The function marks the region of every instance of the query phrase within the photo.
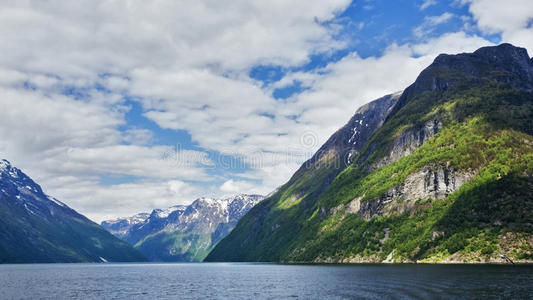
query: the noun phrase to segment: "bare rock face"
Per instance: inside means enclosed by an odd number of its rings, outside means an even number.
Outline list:
[[[346,125],[341,128],[331,136],[313,156],[306,162],[303,165],[298,172],[301,172],[310,166],[320,161],[323,157],[333,154],[338,161],[337,165],[342,169],[351,163],[353,159],[363,148],[368,140],[377,129],[381,127],[383,123],[401,95],[401,91],[394,94],[390,94],[370,102],[360,107],[355,113]]]
[[[433,138],[442,127],[443,125],[441,121],[437,120],[430,120],[424,124],[407,130],[401,133],[400,136],[395,139],[393,143],[389,154],[381,159],[373,165],[374,170],[380,168],[414,152],[418,148],[427,140]]]
[[[428,199],[439,200],[445,199],[449,195],[459,189],[462,185],[470,180],[475,176],[475,172],[464,172],[439,166],[427,167],[419,171],[409,175],[404,182],[390,190],[377,199],[361,203],[361,198],[356,198],[347,205],[346,211],[352,212],[355,207],[359,206],[358,214],[365,219],[369,219],[375,216],[389,216],[393,214],[400,214],[406,211],[411,211],[418,200],[424,200]],[[359,202],[357,204],[352,202]]]

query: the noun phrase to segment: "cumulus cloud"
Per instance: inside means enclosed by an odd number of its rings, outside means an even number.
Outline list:
[[[171,147],[161,146],[148,147],[136,145],[121,145],[121,140],[131,138],[131,131],[126,131],[124,136],[116,127],[124,124],[123,112],[98,103],[81,101],[59,94],[51,95],[27,89],[12,89],[0,88],[0,107],[3,113],[0,119],[0,136],[2,140],[1,153],[6,157],[20,162],[21,166],[28,166],[29,162],[38,163],[39,169],[44,170],[51,174],[92,174],[102,172],[116,174],[168,178],[200,178],[204,175],[201,169],[181,167],[177,168],[163,159],[165,154],[173,150]],[[150,132],[142,131],[145,136]],[[205,153],[198,156],[205,158]]]
[[[530,25],[533,20],[533,6],[529,0],[511,0],[504,3],[490,0],[464,0],[464,2],[470,4],[469,9],[474,18],[478,26],[483,32],[491,34],[501,34],[503,41],[512,43],[518,46],[526,47],[529,51],[529,53],[533,53],[533,27]]]
[[[470,3],[469,10],[473,15],[479,27],[483,30],[489,33],[504,33],[528,27],[533,17],[533,6],[530,1],[524,0],[510,0],[504,4],[489,0],[472,0],[465,2]]]
[[[69,199],[68,205],[82,212],[89,218],[98,222],[119,217],[127,216],[136,214],[140,212],[149,212],[155,208],[164,208],[181,204],[189,204],[191,200],[201,196],[205,196],[206,190],[180,180],[156,181],[145,181],[133,183],[128,183],[112,185],[102,185],[95,181],[86,180],[82,181],[71,177],[67,184],[61,185],[54,189],[55,192],[62,195],[65,199]]]
[[[186,66],[193,67],[210,65],[213,69],[224,70],[244,69],[256,64],[272,64],[295,65],[306,61],[310,53],[343,46],[340,42],[333,39],[331,29],[320,24],[331,19],[349,4],[349,0],[317,1],[279,1],[269,2],[240,0],[228,2],[206,1],[120,1],[84,0],[75,2],[56,2],[10,1],[2,5],[0,34],[2,43],[5,47],[0,62],[11,69],[83,77],[90,77],[101,73],[124,74],[138,66],[149,65],[159,69],[169,69]]]
[[[245,192],[246,193],[253,193],[255,190],[256,186],[252,183],[248,181],[235,181],[232,179],[226,181],[220,186],[220,190],[227,193],[232,194]]]

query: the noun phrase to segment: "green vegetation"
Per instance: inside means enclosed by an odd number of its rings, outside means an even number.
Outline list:
[[[347,215],[342,219],[338,214],[321,222],[319,227],[326,229],[314,239],[310,239],[299,249],[294,251],[288,260],[305,261],[313,260],[318,257],[349,258],[357,255],[368,256],[375,255],[383,261],[394,249],[394,258],[400,261],[421,260],[428,257],[432,261],[439,261],[456,252],[473,253],[485,257],[505,248],[500,242],[499,238],[509,232],[530,236],[533,232],[531,221],[533,217],[533,179],[509,174],[500,179],[486,184],[480,179],[464,185],[461,189],[443,201],[429,201],[431,205],[418,214],[405,213],[399,216],[390,218],[379,217],[366,221],[356,215]],[[525,239],[515,251],[507,254],[514,257],[531,255],[532,247]],[[386,228],[390,229],[389,238],[383,241]],[[509,187],[515,188],[511,193]]]

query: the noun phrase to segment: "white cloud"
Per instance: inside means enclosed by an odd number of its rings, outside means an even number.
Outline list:
[[[24,89],[0,88],[0,108],[3,113],[0,119],[0,138],[2,142],[0,152],[5,157],[15,160],[22,166],[29,166],[30,162],[41,170],[45,170],[49,174],[76,174],[85,175],[103,173],[168,178],[183,178],[198,179],[204,176],[203,170],[190,165],[177,167],[172,163],[163,159],[166,152],[174,151],[172,147],[159,146],[147,147],[135,145],[120,145],[122,140],[130,138],[132,132],[127,130],[124,137],[117,127],[124,124],[123,112],[111,109],[106,105],[74,99],[60,94],[45,94],[41,92]],[[143,130],[144,135],[150,134]]]
[[[125,74],[138,66],[148,65],[160,69],[173,69],[183,67],[204,67],[208,65],[217,70],[232,70],[245,69],[256,64],[272,64],[295,65],[306,61],[310,53],[339,47],[343,44],[331,38],[331,31],[320,23],[331,19],[349,4],[349,0],[315,1],[302,0],[296,1],[251,1],[242,0],[227,2],[189,0],[185,1],[118,1],[87,0],[72,2],[49,1],[43,2],[21,1],[4,3],[0,15],[0,40],[4,46],[0,64],[16,70],[57,74],[61,76],[93,77],[100,73]]]
[[[447,22],[454,17],[454,16],[455,15],[448,12],[443,13],[443,14],[435,16],[428,16],[424,18],[424,22],[420,25],[416,27],[413,29],[413,33],[419,38],[421,38],[428,35],[429,34],[434,30],[436,26],[443,24]]]
[[[424,10],[429,7],[437,4],[437,1],[435,0],[425,0],[420,6],[420,10]]]
[[[503,33],[528,27],[533,18],[533,6],[529,0],[509,0],[503,6],[500,2],[489,0],[471,0],[469,8],[470,12],[472,13],[480,28],[488,33]]]
[[[124,124],[122,111],[112,109],[101,101],[75,100],[67,96],[34,90],[0,87],[0,110],[2,114],[0,121],[0,157],[8,159],[44,187],[46,192],[62,200],[81,212],[96,220],[101,220],[101,215],[121,215],[186,200],[191,202],[194,188],[182,182],[185,180],[208,180],[203,167],[210,163],[205,153],[191,150],[180,150],[176,153],[174,147],[134,145],[121,145],[122,141],[135,137],[135,142],[148,137],[150,133],[144,130],[129,130],[123,134],[116,128]],[[112,186],[103,186],[98,183],[101,175],[113,177],[134,176],[151,179],[140,183]],[[181,183],[187,187],[177,191],[176,184]],[[168,186],[173,187],[176,192],[166,191]]]
[[[149,130],[145,129],[133,128],[125,131],[124,136],[124,141],[131,144],[136,145],[143,145],[148,143],[152,140],[153,136],[153,133]]]
[[[82,101],[77,101],[62,95],[55,95],[51,96],[41,92],[22,89],[0,88],[0,105],[2,113],[0,133],[4,141],[3,145],[7,148],[6,142],[13,139],[17,140],[10,152],[31,154],[46,151],[53,147],[74,147],[105,146],[116,143],[121,139],[120,134],[116,127],[124,124],[121,112],[111,110],[99,105]]]
[[[246,193],[255,193],[256,189],[255,185],[248,181],[235,181],[231,179],[226,181],[220,186],[220,190],[224,192],[232,194],[245,192]]]
[[[530,0],[510,0],[503,3],[491,0],[470,0],[465,2],[470,3],[469,10],[473,16],[478,26],[483,32],[491,34],[501,34],[502,40],[528,49],[529,53],[533,53],[533,30],[531,23],[533,20],[533,6]]]
[[[159,181],[148,181],[104,186],[95,181],[85,180],[80,180],[76,178],[71,178],[71,180],[53,190],[55,193],[61,195],[62,199],[69,199],[68,205],[77,210],[96,222],[126,216],[133,215],[140,212],[149,212],[155,208],[164,208],[180,204],[189,204],[192,200],[205,195],[206,190],[179,180]],[[60,196],[53,195],[57,198]]]
[[[429,23],[433,25],[437,25],[442,24],[450,20],[454,15],[448,12],[446,12],[442,14],[437,16],[432,16],[426,17],[426,19]]]
[[[456,32],[454,33],[446,33],[437,38],[430,39],[425,43],[413,45],[410,47],[413,51],[413,55],[420,56],[420,55],[433,57],[440,53],[445,53],[452,54],[457,53],[472,52],[483,46],[495,45],[481,37],[474,35],[468,35],[463,32]]]

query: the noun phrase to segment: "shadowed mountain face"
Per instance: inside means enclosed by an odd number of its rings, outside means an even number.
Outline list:
[[[0,160],[0,263],[64,262],[145,261],[146,259],[136,250],[129,245],[110,234],[101,227],[54,198],[44,194],[40,186],[25,174],[5,160]]]
[[[123,218],[102,222],[102,226],[115,235],[132,245],[152,261],[201,261],[217,243],[231,231],[241,217],[245,215],[252,207],[261,201],[265,197],[258,195],[246,195],[245,194],[221,199],[201,198],[195,200],[190,206],[175,206],[165,209],[156,209],[149,214],[143,213],[127,218]]]
[[[500,261],[500,252],[521,262],[533,259],[533,88],[533,62],[525,49],[503,44],[495,47],[484,47],[472,53],[438,56],[403,93],[386,96],[361,107],[346,126],[337,131],[315,155],[295,173],[291,179],[274,194],[252,209],[239,222],[232,232],[214,248],[205,261],[379,262],[457,262]]]

